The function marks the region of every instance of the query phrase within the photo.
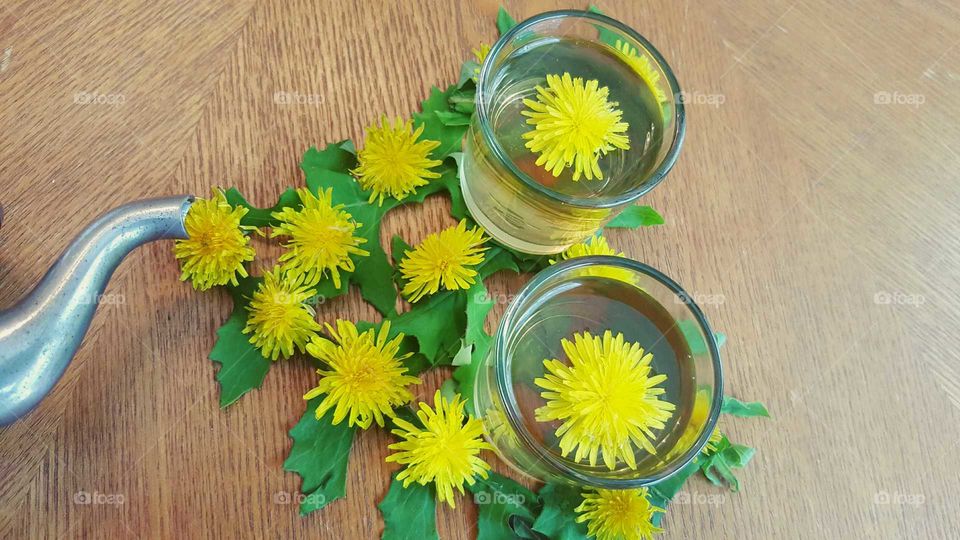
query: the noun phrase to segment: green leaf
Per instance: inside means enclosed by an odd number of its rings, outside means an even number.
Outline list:
[[[564,484],[554,483],[548,483],[539,490],[538,495],[543,507],[533,525],[533,529],[553,540],[579,540],[588,538],[586,523],[576,523],[577,514],[575,510],[582,502],[581,490],[575,487]]]
[[[231,188],[224,192],[227,201],[231,206],[236,207],[241,206],[247,208],[248,212],[240,221],[240,226],[267,227],[274,227],[280,222],[271,216],[272,212],[277,212],[289,207],[298,207],[302,205],[299,196],[294,189],[289,188],[282,193],[279,198],[277,203],[272,207],[266,208],[258,208],[250,204],[236,188]]]
[[[465,408],[467,412],[475,416],[478,414],[474,406],[473,401],[476,377],[492,344],[492,338],[484,333],[482,337],[475,342],[472,348],[464,348],[469,354],[469,363],[463,365],[459,365],[452,375],[457,384],[457,392],[461,395],[465,402]]]
[[[249,335],[241,333],[247,322],[248,311],[247,307],[250,297],[262,281],[260,277],[248,277],[240,280],[239,286],[228,288],[234,300],[234,307],[230,316],[217,332],[217,340],[209,355],[210,359],[221,366],[216,375],[216,379],[220,385],[220,407],[226,407],[248,392],[261,386],[273,362],[261,354],[259,350],[250,343]]]
[[[305,152],[301,164],[301,168],[307,174],[309,169],[315,169],[326,170],[336,172],[347,173],[357,166],[357,159],[353,142],[349,140],[345,140],[327,145],[322,152],[315,147],[312,147]]]
[[[725,435],[716,446],[716,451],[707,456],[699,458],[698,462],[700,469],[708,480],[716,486],[729,486],[730,491],[737,492],[740,488],[740,484],[733,472],[733,468],[744,468],[755,455],[755,449],[742,445],[732,444]]]
[[[708,353],[708,345],[704,339],[699,325],[695,321],[688,319],[678,321],[678,326],[687,341],[692,355],[701,355]],[[714,334],[718,349],[726,339],[724,334],[718,332]]]
[[[467,488],[473,494],[478,510],[478,531],[477,540],[499,540],[516,537],[516,533],[511,524],[512,520],[521,519],[532,523],[534,516],[533,512],[537,501],[536,495],[526,488],[514,481],[491,471],[487,479],[477,478],[475,483]]]
[[[745,418],[761,416],[766,417],[770,416],[768,411],[762,403],[758,402],[752,402],[746,403],[729,396],[724,396],[721,412],[732,416]]]
[[[467,322],[462,348],[454,358],[453,365],[458,366],[452,375],[458,386],[458,391],[465,400],[467,412],[476,414],[473,404],[474,389],[476,376],[492,344],[492,337],[482,328],[487,315],[492,307],[493,302],[482,280],[501,270],[520,271],[509,252],[499,247],[494,247],[486,252],[485,261],[478,268],[479,280],[467,292],[466,316]]]
[[[501,6],[498,11],[496,23],[499,33],[502,36],[518,24],[516,20]]]
[[[455,113],[450,104],[450,98],[459,91],[459,86],[455,84],[442,91],[434,86],[428,98],[422,102],[422,112],[413,114],[413,119],[416,126],[423,126],[422,138],[437,141],[441,144],[432,153],[432,157],[442,160],[452,153],[460,151],[463,137],[467,130],[468,125],[446,125],[437,114],[441,112],[450,112]]]
[[[697,460],[693,460],[670,477],[654,485],[649,489],[647,497],[651,504],[659,508],[666,510],[669,503],[683,487],[689,478],[699,470],[699,466]],[[654,526],[660,527],[664,516],[666,512],[658,512],[653,515],[651,521]]]
[[[466,293],[462,291],[442,291],[427,297],[412,305],[410,310],[393,318],[393,328],[416,338],[420,346],[420,350],[432,365],[448,364],[459,350],[466,326]]]
[[[490,248],[485,254],[484,261],[478,266],[477,270],[480,278],[485,279],[502,270],[510,270],[518,273],[521,271],[512,253],[508,250],[498,245]],[[486,290],[482,291],[485,295]]]
[[[650,491],[652,495],[659,499],[669,501],[681,490],[683,486],[690,477],[697,472],[699,468],[696,461],[692,461],[668,478],[657,483],[650,487]]]
[[[464,63],[461,73],[461,78],[458,83],[459,89],[452,94],[448,100],[450,107],[450,111],[471,117],[475,113],[476,107],[475,103],[476,95],[476,84],[473,79],[474,75],[474,69],[479,69],[480,65],[474,61],[469,61]]]
[[[600,41],[609,45],[615,47],[618,41],[621,41],[621,35],[603,26],[595,25],[598,31],[598,37]],[[590,5],[587,11],[598,14],[605,15],[602,11],[594,5]]]
[[[385,526],[381,540],[420,540],[439,539],[436,527],[436,499],[431,485],[423,486],[414,482],[403,488],[402,481],[398,481],[394,474],[388,493],[384,499],[378,506],[383,516]]]
[[[634,229],[643,226],[650,226],[661,225],[665,223],[664,218],[655,210],[649,206],[632,206],[627,208],[607,223],[606,228],[625,228]]]
[[[464,340],[466,346],[472,346],[484,337],[490,337],[484,330],[484,325],[486,317],[493,306],[493,300],[490,296],[484,284],[482,279],[477,279],[475,283],[467,291],[466,314],[466,326]]]
[[[309,401],[303,417],[289,432],[293,442],[289,455],[283,465],[284,470],[296,473],[302,478],[301,492],[304,496],[300,509],[301,515],[305,515],[345,496],[347,466],[354,433],[354,429],[345,421],[335,426],[331,424],[332,412],[319,420],[315,418],[315,410],[323,398],[319,396]]]
[[[469,126],[471,119],[471,114],[464,114],[456,110],[452,111],[437,111],[436,114],[442,123],[447,126]]]
[[[450,155],[454,162],[454,164],[440,171],[442,176],[434,182],[439,182],[448,193],[451,199],[451,215],[458,220],[464,219],[470,217],[464,201],[458,174],[462,153],[457,152]]]

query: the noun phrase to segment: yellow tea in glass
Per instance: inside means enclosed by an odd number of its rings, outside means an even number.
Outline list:
[[[612,489],[625,489],[647,486],[666,479],[689,463],[710,440],[722,404],[722,371],[717,344],[702,312],[676,283],[650,266],[621,257],[594,256],[571,259],[551,266],[536,275],[515,297],[501,320],[489,353],[477,373],[474,401],[476,413],[483,420],[487,438],[505,461],[521,472],[538,479]],[[580,381],[566,397],[580,420],[602,408],[612,411],[607,403],[617,392],[623,409],[615,409],[609,421],[635,421],[647,413],[634,406],[652,396],[670,407],[656,428],[649,431],[648,446],[624,444],[617,455],[601,455],[594,461],[563,449],[564,422],[543,417],[544,408],[562,396],[543,387],[549,374],[565,373],[569,380]],[[562,342],[578,335],[604,336],[608,332],[642,348],[641,356],[648,356],[643,373],[612,366],[612,355],[596,363],[597,371],[580,371],[579,378],[570,374],[584,367],[572,361],[573,354],[583,356],[585,351],[562,346]],[[648,382],[656,381],[657,392],[622,384],[639,374]],[[586,446],[599,437],[588,430],[580,436]]]
[[[481,68],[476,95],[476,112],[464,142],[464,155],[460,170],[462,191],[471,214],[497,241],[511,248],[531,254],[555,254],[589,237],[627,206],[658,184],[674,164],[682,143],[684,131],[684,106],[675,99],[681,90],[663,58],[641,35],[615,20],[591,12],[561,11],[541,14],[514,27],[491,48]],[[524,100],[537,100],[537,87],[546,87],[548,77],[567,74],[606,89],[608,99],[622,114],[622,121],[628,125],[629,149],[611,148],[599,158],[598,165],[603,178],[575,178],[573,166],[557,174],[536,163],[539,156],[527,146],[524,134],[534,129],[522,111],[529,109]]]

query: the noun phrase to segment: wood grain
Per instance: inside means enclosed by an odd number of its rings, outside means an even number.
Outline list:
[[[675,171],[646,201],[667,216],[666,226],[611,236],[620,249],[667,272],[697,296],[723,299],[703,306],[714,325],[730,336],[724,352],[729,393],[769,404],[773,420],[722,421],[732,439],[758,447],[758,457],[742,476],[744,491],[697,503],[716,490],[701,480],[690,483],[690,504],[671,507],[664,538],[939,538],[952,536],[960,526],[955,455],[960,441],[960,313],[960,188],[960,7],[948,2],[873,3],[777,0],[656,2],[603,1],[599,7],[650,37],[670,61],[690,97],[688,138]],[[0,306],[11,305],[35,283],[72,236],[101,212],[126,200],[181,192],[206,193],[213,185],[235,185],[262,205],[302,179],[296,167],[305,148],[360,134],[379,114],[408,115],[434,84],[449,84],[472,47],[495,39],[496,2],[449,3],[178,1],[89,3],[19,0],[0,4],[0,202],[6,210],[0,236]],[[293,504],[277,504],[278,493],[297,493],[298,479],[280,468],[291,442],[285,434],[303,412],[302,393],[314,380],[305,362],[279,363],[261,388],[224,412],[218,408],[213,364],[205,358],[230,305],[225,293],[197,294],[180,282],[169,242],[140,249],[124,262],[106,292],[123,301],[101,307],[82,349],[53,393],[33,414],[0,433],[0,537],[178,537],[191,536],[376,538],[383,527],[376,505],[387,489],[386,434],[373,430],[361,434],[352,450],[347,498],[302,519]],[[385,232],[417,240],[450,221],[442,200],[432,200],[422,209],[391,214]],[[461,510],[438,512],[442,538],[473,538],[476,513],[466,501]],[[353,296],[323,306],[321,317],[372,318],[372,310]],[[507,6],[519,19],[566,4],[538,1]],[[276,91],[319,96],[317,104],[297,106],[274,103]],[[109,497],[114,504],[75,504],[79,491]],[[497,278],[494,292],[513,292],[525,278]],[[114,96],[113,104],[84,104],[84,95]]]

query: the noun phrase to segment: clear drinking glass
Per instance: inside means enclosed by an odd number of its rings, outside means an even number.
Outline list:
[[[577,11],[546,12],[523,22],[501,37],[491,49],[481,68],[476,93],[476,113],[465,137],[460,179],[465,201],[473,217],[493,238],[511,248],[533,254],[554,254],[589,237],[620,211],[658,184],[675,164],[685,131],[683,104],[676,99],[680,94],[678,83],[663,57],[647,40],[624,24],[599,14]],[[536,99],[536,85],[545,86],[547,74],[564,74],[596,81],[610,90],[608,100],[617,102],[629,127],[630,150],[614,150],[599,159],[603,179],[573,181],[571,167],[556,177],[535,163],[537,156],[524,146],[523,133],[533,129],[522,114],[524,98]]]
[[[487,439],[496,447],[498,454],[518,471],[543,481],[561,481],[573,484],[615,489],[642,487],[663,480],[690,462],[703,449],[716,425],[722,401],[722,369],[717,345],[705,316],[678,284],[658,271],[641,263],[621,257],[594,256],[571,259],[551,266],[537,274],[512,301],[500,323],[489,352],[477,374],[474,401],[476,413],[483,421]],[[648,352],[653,352],[652,375],[665,374],[663,399],[674,404],[676,409],[652,442],[657,454],[636,448],[636,469],[619,460],[612,471],[599,460],[596,466],[574,461],[572,453],[562,457],[555,432],[560,423],[537,421],[535,411],[546,403],[534,381],[545,374],[544,359],[555,359],[570,364],[560,346],[560,340],[585,331],[601,336],[605,330],[623,334],[627,341],[638,343]]]

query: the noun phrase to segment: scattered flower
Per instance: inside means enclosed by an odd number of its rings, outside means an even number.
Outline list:
[[[332,341],[317,335],[305,346],[308,353],[326,364],[329,369],[317,369],[320,379],[318,386],[304,395],[307,400],[326,394],[316,410],[316,419],[321,419],[329,409],[335,409],[332,422],[335,426],[348,417],[349,426],[357,425],[366,430],[374,420],[380,427],[384,426],[384,416],[394,417],[394,409],[407,403],[414,397],[407,387],[420,382],[419,378],[407,375],[407,367],[401,362],[412,354],[397,355],[404,336],[402,332],[388,342],[391,321],[385,321],[378,334],[372,327],[361,334],[351,321],[337,320],[335,330],[331,325],[325,324]]]
[[[615,149],[629,150],[628,124],[622,121],[622,112],[617,108],[620,103],[608,101],[609,88],[600,86],[597,80],[584,81],[580,77],[574,78],[567,72],[562,75],[547,75],[547,89],[537,85],[537,99],[524,99],[523,103],[529,109],[521,112],[535,128],[522,135],[528,141],[525,146],[533,152],[539,154],[535,165],[542,166],[556,178],[567,167],[573,167],[573,181],[578,181],[582,175],[588,180],[604,178],[599,167],[599,157]]]
[[[628,43],[618,40],[615,43],[615,49],[621,59],[637,73],[650,89],[653,93],[658,103],[662,103],[666,101],[666,95],[660,85],[660,73],[656,70],[647,57],[639,54],[637,50]]]
[[[440,142],[426,139],[418,140],[424,129],[423,124],[414,131],[412,120],[403,123],[398,117],[392,127],[384,116],[379,127],[373,126],[368,128],[363,149],[358,152],[359,165],[353,172],[363,189],[371,191],[370,202],[377,200],[380,206],[387,195],[400,201],[415,192],[416,188],[428,184],[430,179],[440,178],[440,174],[429,170],[440,165],[441,161],[428,158],[430,153],[439,146]]]
[[[648,499],[648,488],[628,490],[615,490],[591,489],[582,493],[583,501],[575,510],[580,515],[575,519],[579,523],[587,522],[588,535],[599,540],[653,540],[655,534],[663,532],[661,528],[654,526],[652,522],[655,513],[664,511],[664,509],[652,505]]]
[[[421,403],[417,416],[422,424],[421,428],[399,418],[393,419],[397,427],[392,433],[403,440],[388,447],[396,452],[386,458],[386,462],[395,462],[406,466],[397,476],[398,481],[402,479],[404,487],[415,481],[421,485],[434,481],[438,499],[455,509],[454,487],[463,495],[463,483],[474,485],[476,474],[485,479],[490,466],[479,457],[480,450],[493,448],[482,439],[483,429],[481,422],[464,412],[464,402],[457,393],[451,402],[444,398],[438,389],[434,396],[435,410],[425,403]]]
[[[481,67],[483,63],[488,55],[491,48],[488,44],[481,43],[478,49],[473,49],[472,52],[477,65],[473,71],[473,79],[475,82],[478,80]]]
[[[290,237],[290,241],[281,245],[287,250],[280,256],[281,270],[289,279],[297,280],[302,278],[305,286],[314,286],[329,272],[336,288],[341,287],[340,270],[351,273],[356,269],[350,255],[369,256],[369,252],[360,248],[367,240],[354,234],[363,225],[355,222],[342,204],[332,205],[332,188],[322,191],[316,196],[308,189],[300,187],[297,191],[303,205],[300,209],[288,207],[271,215],[281,223],[271,232],[271,237]]]
[[[408,281],[401,292],[412,302],[416,302],[426,295],[435,293],[442,287],[447,290],[467,289],[474,284],[477,272],[473,267],[484,261],[484,251],[489,248],[483,246],[486,239],[482,228],[474,227],[467,231],[465,218],[456,226],[429,235],[412,251],[406,251],[400,265],[401,276]]]
[[[248,276],[244,263],[254,260],[255,250],[250,246],[250,238],[244,233],[240,221],[249,209],[242,207],[233,207],[227,202],[223,192],[215,188],[210,199],[198,198],[190,207],[183,223],[189,238],[175,241],[174,253],[176,258],[181,261],[182,281],[190,279],[195,290],[207,290],[214,286],[227,284],[238,285],[238,275],[243,278]]]
[[[279,267],[263,274],[263,281],[252,296],[247,307],[249,314],[246,325],[242,332],[252,334],[249,341],[262,352],[265,357],[275,361],[281,355],[286,358],[292,355],[295,348],[303,353],[306,345],[321,327],[315,320],[315,310],[305,302],[315,294],[315,290],[303,283],[303,276],[295,279],[281,273]]]
[[[591,466],[596,466],[599,453],[608,470],[614,470],[619,459],[636,470],[635,448],[642,448],[651,454],[657,454],[651,440],[657,438],[653,431],[663,429],[676,406],[658,398],[666,392],[660,385],[668,378],[663,374],[651,376],[652,353],[645,352],[639,344],[625,341],[619,332],[615,338],[608,329],[600,338],[589,333],[575,334],[573,341],[562,339],[561,344],[570,365],[555,359],[544,360],[546,375],[533,382],[545,391],[540,393],[547,403],[534,412],[539,422],[563,421],[556,432],[563,457],[576,450],[574,460],[579,462],[588,457]]]

